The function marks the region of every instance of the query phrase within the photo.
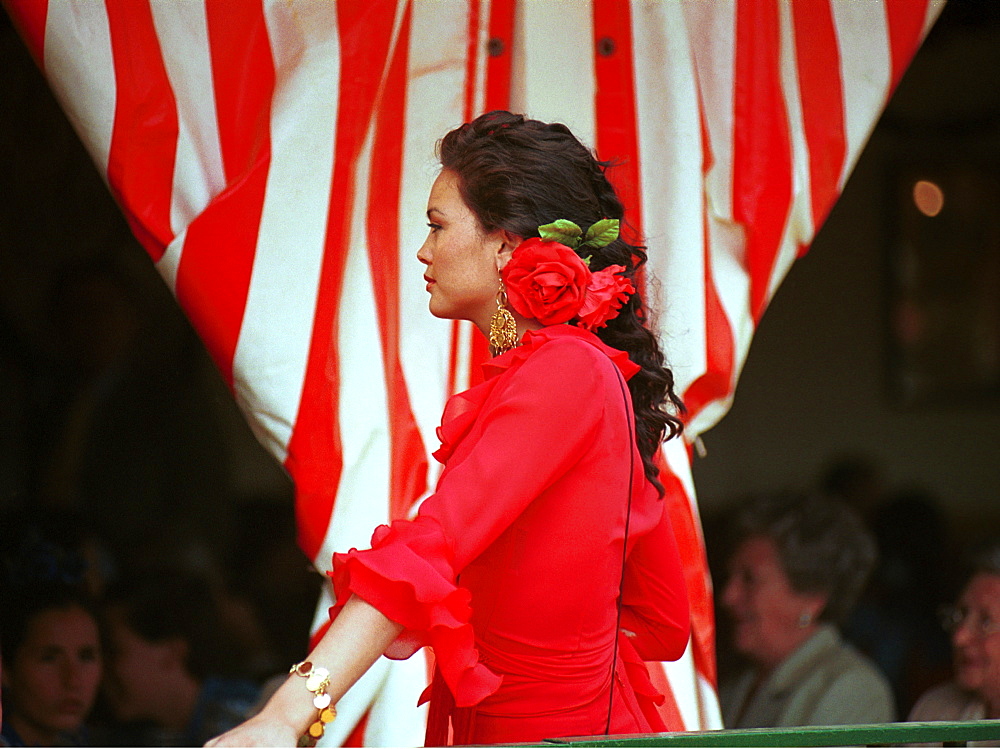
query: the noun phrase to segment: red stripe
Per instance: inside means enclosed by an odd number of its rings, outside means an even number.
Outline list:
[[[490,8],[489,29],[490,46],[488,52],[486,67],[485,96],[485,110],[490,111],[510,108],[510,99],[516,0],[492,0]]]
[[[276,75],[262,6],[247,5],[242,13],[232,13],[225,0],[209,0],[205,5],[220,143],[228,185],[188,227],[177,275],[176,288],[177,299],[190,316],[228,384],[232,385],[234,356],[244,316],[270,167],[270,111]]]
[[[452,320],[450,324],[449,356],[448,363],[448,373],[447,388],[446,392],[448,396],[455,394],[458,390],[459,385],[458,380],[458,370],[460,334],[460,322],[457,320]]]
[[[275,73],[263,6],[260,2],[246,4],[239,13],[234,13],[230,0],[205,0],[212,65],[213,81],[222,158],[227,184],[243,178],[247,172],[270,155],[270,122]]]
[[[602,159],[616,162],[616,166],[608,171],[608,175],[626,209],[623,237],[634,244],[642,242],[643,228],[640,194],[639,150],[635,88],[631,12],[630,4],[619,0],[595,0],[593,4],[593,37],[596,48],[595,63],[596,92],[595,99],[597,152]]]
[[[794,25],[795,48],[803,119],[803,128],[809,154],[812,214],[814,231],[818,231],[840,191],[840,180],[846,156],[845,118],[844,114],[839,45],[829,0],[800,0],[790,6]]]
[[[705,230],[705,245],[703,253],[704,273],[706,344],[706,361],[705,372],[690,384],[683,394],[683,399],[687,409],[686,420],[690,421],[704,410],[706,406],[729,395],[734,385],[734,337],[731,324],[721,303],[712,270],[709,242],[706,225]]]
[[[666,490],[664,499],[684,567],[685,582],[687,586],[692,626],[692,653],[696,670],[713,685],[717,686],[717,675],[715,645],[715,621],[713,599],[708,573],[708,562],[703,545],[699,522],[694,514],[683,483],[668,467],[661,453],[657,453],[656,461],[660,469],[660,479]]]
[[[320,549],[330,521],[343,463],[338,421],[340,356],[336,346],[346,249],[350,244],[355,169],[373,113],[385,63],[389,57],[396,6],[392,0],[373,0],[365,3],[337,3],[339,41],[341,45],[341,75],[338,96],[338,113],[331,195],[329,202],[324,256],[308,362],[296,424],[290,442],[286,466],[296,481],[296,508],[299,545],[308,557],[315,558]]]
[[[367,220],[369,257],[381,337],[386,383],[391,442],[390,493],[391,519],[403,518],[426,488],[427,468],[426,451],[411,406],[400,357],[399,340],[400,302],[399,221],[409,39],[412,11],[408,3],[376,119]],[[418,274],[415,261],[406,272]]]
[[[922,39],[924,26],[928,11],[929,0],[885,0],[891,64],[891,81],[886,100],[895,88],[909,64]]]
[[[779,63],[780,35],[778,7],[776,3],[753,0],[738,0],[736,12],[733,176],[733,199],[734,217],[746,233],[745,260],[750,280],[750,311],[755,321],[759,320],[767,304],[771,277],[791,203],[791,146],[785,103],[782,94]]]
[[[465,81],[463,103],[463,121],[469,122],[474,116],[476,86],[475,88],[478,57],[481,4],[481,0],[469,0],[468,7],[469,12],[468,19]]]
[[[107,170],[109,184],[134,234],[155,262],[174,236],[170,223],[170,210],[178,128],[176,103],[163,61],[148,1],[135,0],[127,3],[116,2],[106,3],[116,82],[115,114]]]
[[[44,59],[44,50],[45,34],[49,2],[45,0],[0,0],[4,8],[11,18],[18,32],[28,48],[38,67],[44,72],[45,68]]]

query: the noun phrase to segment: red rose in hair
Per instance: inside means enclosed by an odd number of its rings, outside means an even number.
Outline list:
[[[594,330],[605,326],[609,320],[617,316],[622,306],[636,290],[629,279],[619,274],[625,270],[624,266],[612,265],[591,274],[591,279],[586,289],[585,300],[578,313],[579,326],[589,330]]]
[[[510,260],[501,272],[508,299],[513,309],[524,317],[537,320],[544,325],[567,322],[576,316],[584,302],[586,290],[591,275],[587,266],[575,252],[563,244],[538,238],[530,238],[521,243],[513,252]]]

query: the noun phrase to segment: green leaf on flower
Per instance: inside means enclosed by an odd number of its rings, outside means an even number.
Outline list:
[[[589,267],[591,262],[592,256],[593,255],[588,255],[587,257],[583,258],[583,262]]]
[[[598,249],[606,246],[617,239],[619,235],[619,220],[605,218],[593,224],[587,231],[581,246],[588,246]]]
[[[555,241],[564,244],[572,249],[576,248],[580,241],[582,230],[578,225],[571,221],[564,219],[559,219],[554,222],[545,225],[539,226],[539,234],[542,239],[548,241]]]

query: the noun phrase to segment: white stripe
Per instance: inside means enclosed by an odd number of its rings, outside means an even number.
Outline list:
[[[705,302],[702,206],[702,148],[698,99],[692,58],[689,52],[683,9],[675,3],[634,2],[632,6],[634,52],[636,88],[644,227],[648,249],[647,296],[650,308],[658,315],[655,324],[680,393],[705,370]]]
[[[177,275],[184,244],[186,240],[186,227],[173,238],[156,265],[157,270],[172,293],[176,295],[176,289]]]
[[[883,4],[879,2],[830,2],[840,53],[841,75],[845,113],[846,158],[838,185],[842,188],[869,136],[886,101],[891,72],[887,22]]]
[[[724,728],[719,702],[714,685],[706,678],[699,673],[697,679],[699,694],[699,704],[702,730],[716,730]]]
[[[591,2],[580,0],[574,2],[521,2],[516,4],[514,50],[512,65],[511,106],[514,111],[526,113],[536,120],[565,123],[581,141],[592,146],[596,141],[596,124],[593,110],[595,98],[594,51]]]
[[[680,658],[672,662],[663,662],[664,670],[684,725],[684,730],[701,730],[718,726],[703,726],[701,718],[700,704],[700,695],[697,686],[697,672],[693,659],[693,651],[689,644]]]
[[[371,162],[372,134],[370,129],[354,177],[355,191],[351,211],[352,219],[337,333],[337,344],[340,357],[339,386],[339,431],[342,443],[343,468],[336,494],[337,499],[322,547],[315,560],[318,569],[328,564],[334,551],[369,547],[372,530],[389,519],[390,432],[378,319],[367,250],[366,219]],[[424,713],[415,707],[422,685],[404,674],[402,680],[394,685],[396,698],[395,711],[400,721],[395,734],[400,746],[417,746],[423,741]],[[351,714],[334,738],[340,737],[372,703],[383,689],[386,675],[374,670],[355,685],[341,703]]]
[[[104,3],[91,0],[62,0],[48,3],[44,54],[45,70],[51,88],[96,166],[102,178],[107,182],[107,171],[114,119],[116,96],[116,82],[108,19]]]
[[[380,660],[389,665],[388,673],[372,705],[364,739],[365,746],[386,747],[423,746],[428,706],[415,707],[419,696],[428,683],[428,652],[422,649],[408,659],[401,661]]]
[[[437,473],[437,463],[428,455],[439,446],[435,431],[439,424],[447,392],[451,322],[432,317],[428,310],[429,297],[423,279],[424,267],[416,259],[416,253],[427,236],[426,213],[429,191],[438,171],[434,144],[448,131],[462,123],[463,115],[467,41],[467,15],[459,12],[441,14],[441,6],[433,3],[415,3],[412,7],[411,33],[409,48],[407,101],[405,115],[399,222],[400,355],[405,380],[413,398],[411,405],[426,448],[432,473]]]
[[[348,243],[338,325],[335,333],[340,365],[338,376],[338,423],[342,446],[343,467],[336,493],[337,500],[323,545],[316,559],[317,567],[327,564],[333,553],[354,547],[368,548],[373,529],[389,519],[390,435],[384,371],[375,297],[367,254],[366,217],[371,161],[371,131],[369,131],[354,177],[355,190],[351,207],[351,235]]]
[[[282,2],[271,2],[264,9],[275,58],[276,88],[272,107],[271,134],[272,155],[251,281],[248,291],[244,320],[234,357],[234,390],[239,404],[252,417],[251,423],[259,440],[283,462],[298,410],[308,359],[323,256],[334,154],[340,63],[335,4],[313,3],[294,6],[294,11]]]
[[[150,5],[167,75],[175,96],[178,121],[178,136],[171,205],[171,224],[174,234],[185,228],[226,185],[219,137],[205,7],[202,2],[160,3],[155,2]]]
[[[458,331],[456,348],[459,353],[456,360],[456,366],[454,382],[455,392],[462,392],[470,386],[472,338],[477,334],[472,323],[464,320],[458,322]]]
[[[927,10],[921,40],[924,39],[944,8],[946,0],[930,0]]]
[[[733,214],[731,193],[732,181],[735,55],[736,20],[735,15],[735,3],[730,0],[709,3],[692,1],[683,4],[689,39],[687,49],[694,61],[705,114],[705,124],[713,156],[713,165],[706,179],[706,192],[709,198],[709,214],[724,221],[731,221]]]

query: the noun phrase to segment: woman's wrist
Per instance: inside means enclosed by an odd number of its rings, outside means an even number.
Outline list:
[[[306,660],[293,665],[288,672],[292,675],[303,678],[305,688],[312,696],[312,704],[316,711],[313,718],[300,741],[300,745],[309,746],[314,746],[323,735],[327,725],[335,719],[337,714],[336,707],[332,702],[332,697],[328,690],[331,686],[331,676],[329,670],[322,666],[314,665],[312,661]]]
[[[286,726],[298,736],[305,735],[317,712],[313,704],[313,694],[305,688],[303,680],[299,677],[290,675],[282,685],[265,704],[258,715],[265,720]]]

